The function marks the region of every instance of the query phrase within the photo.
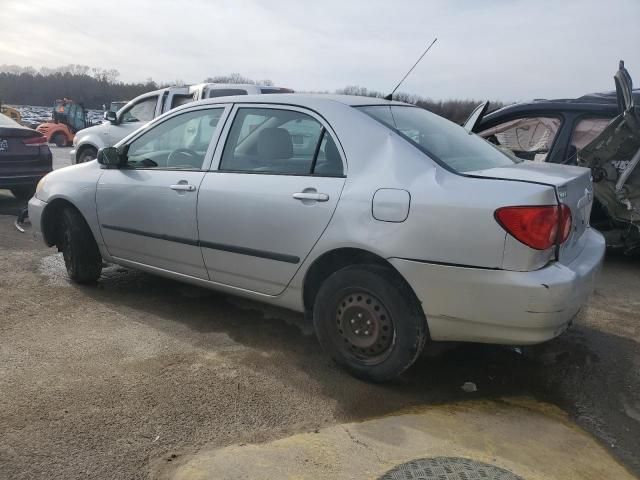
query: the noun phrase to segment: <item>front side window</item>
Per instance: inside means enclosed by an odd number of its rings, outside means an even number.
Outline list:
[[[183,169],[192,170],[201,168],[211,139],[224,110],[223,108],[215,108],[192,111],[171,117],[155,126],[131,143],[127,151],[128,167],[133,168]]]
[[[240,108],[230,129],[220,165],[220,170],[260,173],[338,175],[342,175],[342,160],[334,141],[319,122],[312,117],[301,112],[277,109]]]
[[[121,118],[121,122],[125,123],[134,122],[150,122],[154,117],[156,107],[158,98],[156,95],[152,97],[146,98],[140,101],[135,104],[122,114]]]
[[[478,136],[467,132],[464,128],[458,125],[419,107],[382,105],[355,107],[391,129],[424,152],[439,163],[454,171],[461,173],[509,165],[513,165],[517,160],[498,150]]]
[[[546,161],[561,124],[561,119],[554,117],[525,117],[508,121],[480,132],[479,135],[499,147],[508,150],[519,158],[526,160],[532,160],[542,162]]]

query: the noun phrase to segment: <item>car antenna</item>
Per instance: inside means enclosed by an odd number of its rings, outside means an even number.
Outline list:
[[[437,36],[426,49],[423,53],[411,68],[396,86],[391,93],[384,97],[385,100],[392,100],[393,95],[399,87],[418,64],[426,54],[437,41]]]

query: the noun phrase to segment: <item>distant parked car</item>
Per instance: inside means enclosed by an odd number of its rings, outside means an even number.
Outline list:
[[[292,93],[293,90],[280,87],[245,84],[231,84],[203,83],[194,85],[169,87],[140,95],[123,106],[116,102],[116,110],[112,105],[111,110],[104,112],[105,123],[84,130],[78,133],[73,140],[74,149],[70,153],[72,164],[85,162],[96,158],[98,149],[114,145],[129,134],[160,115],[170,110],[190,102],[208,98],[215,98],[223,96],[268,94],[279,93]]]
[[[0,188],[10,190],[14,196],[21,200],[27,200],[34,194],[36,185],[40,179],[52,170],[52,155],[45,136],[34,130],[19,124],[5,115],[0,114]]]
[[[461,127],[418,107],[368,97],[286,95],[230,97],[194,102],[171,111],[99,154],[97,161],[58,170],[44,178],[28,207],[32,224],[48,246],[56,245],[62,252],[70,279],[82,283],[98,280],[103,260],[300,311],[312,318],[321,344],[339,364],[358,377],[379,381],[395,377],[412,364],[428,341],[450,340],[508,344],[534,344],[560,336],[589,297],[604,254],[604,239],[588,223],[592,199],[590,169],[523,161],[507,155]]]
[[[576,99],[540,100],[510,105],[485,115],[480,108],[466,126],[501,148],[507,149],[519,158],[532,161],[571,165],[580,165],[592,168],[595,200],[591,220],[592,225],[604,233],[608,246],[630,252],[640,252],[640,135],[640,100],[640,90],[632,88],[631,78],[622,62],[615,76],[616,92],[585,95]]]

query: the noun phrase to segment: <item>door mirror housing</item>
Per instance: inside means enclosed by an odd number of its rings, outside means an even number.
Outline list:
[[[115,147],[106,147],[99,150],[97,155],[97,159],[98,163],[107,167],[118,168],[126,164],[126,154]]]
[[[113,124],[117,124],[117,116],[115,112],[109,110],[109,111],[104,112],[103,117],[104,115],[104,119],[112,123]]]

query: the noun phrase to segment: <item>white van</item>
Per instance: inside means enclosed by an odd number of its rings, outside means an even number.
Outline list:
[[[286,93],[293,93],[293,90],[286,88],[248,84],[233,84],[204,83],[189,86],[169,87],[143,94],[130,101],[116,112],[108,111],[104,113],[105,122],[99,125],[80,130],[75,136],[70,154],[72,164],[82,163],[96,158],[99,149],[114,145],[120,140],[158,116],[174,108],[192,101],[223,96]]]

